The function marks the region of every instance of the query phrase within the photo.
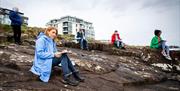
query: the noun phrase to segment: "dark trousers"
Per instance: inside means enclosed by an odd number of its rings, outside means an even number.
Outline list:
[[[122,41],[115,41],[114,44],[116,48],[120,48],[124,46],[122,46]]]
[[[21,26],[15,25],[11,25],[13,30],[14,35],[13,35],[15,43],[19,43],[17,44],[21,43]]]
[[[88,49],[88,45],[87,40],[83,39],[80,40],[80,45],[81,49]]]
[[[61,54],[63,55],[59,58],[53,58],[52,65],[52,67],[57,66],[61,63],[63,72],[63,76],[65,80],[67,77],[68,76],[75,72],[76,72],[76,70],[72,63],[71,62],[68,56],[66,55],[68,54]]]

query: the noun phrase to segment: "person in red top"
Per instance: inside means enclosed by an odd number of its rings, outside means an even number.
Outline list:
[[[125,49],[124,44],[121,39],[117,30],[115,30],[114,33],[111,38],[111,42],[115,47]]]

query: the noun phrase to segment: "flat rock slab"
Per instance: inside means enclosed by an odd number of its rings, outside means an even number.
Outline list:
[[[99,51],[86,51],[78,49],[68,48],[66,49],[72,50],[73,54],[69,54],[71,60],[75,62],[77,67],[80,71],[80,72],[86,79],[84,83],[80,83],[79,86],[75,87],[63,84],[61,83],[62,77],[62,71],[60,67],[53,68],[52,75],[49,83],[45,83],[38,81],[38,77],[32,74],[29,70],[32,65],[33,60],[34,56],[34,46],[20,46],[12,44],[11,45],[0,47],[0,66],[1,64],[0,71],[0,90],[4,91],[5,90],[15,90],[20,91],[33,90],[42,91],[46,90],[79,91],[118,91],[131,90],[135,88],[134,86],[137,86],[137,90],[138,91],[138,86],[147,85],[152,84],[158,83],[167,80],[169,76],[160,68],[149,64],[144,61],[141,57],[134,55],[128,49],[125,53],[130,53],[131,55],[128,54],[128,56],[124,54],[122,55],[112,55],[107,52]],[[179,90],[178,86],[176,82],[174,82],[175,85],[170,88],[167,87],[166,89],[172,89]],[[179,79],[179,75],[173,78]],[[58,48],[59,51],[65,48]],[[147,91],[153,91],[152,89]],[[128,88],[126,87],[131,86]],[[143,54],[146,55],[148,54]],[[154,86],[156,85],[151,85]]]

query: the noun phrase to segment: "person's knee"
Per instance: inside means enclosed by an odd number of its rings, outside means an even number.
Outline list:
[[[163,45],[167,46],[164,44],[167,43],[163,41],[162,44]]]
[[[165,48],[169,50],[169,46],[165,45]]]
[[[67,53],[63,53],[62,56],[64,58],[68,57],[67,56]]]

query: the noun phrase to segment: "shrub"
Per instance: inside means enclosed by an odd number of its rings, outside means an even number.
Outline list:
[[[4,33],[5,32],[12,32],[12,29],[10,25],[2,24],[1,23],[1,27]]]

